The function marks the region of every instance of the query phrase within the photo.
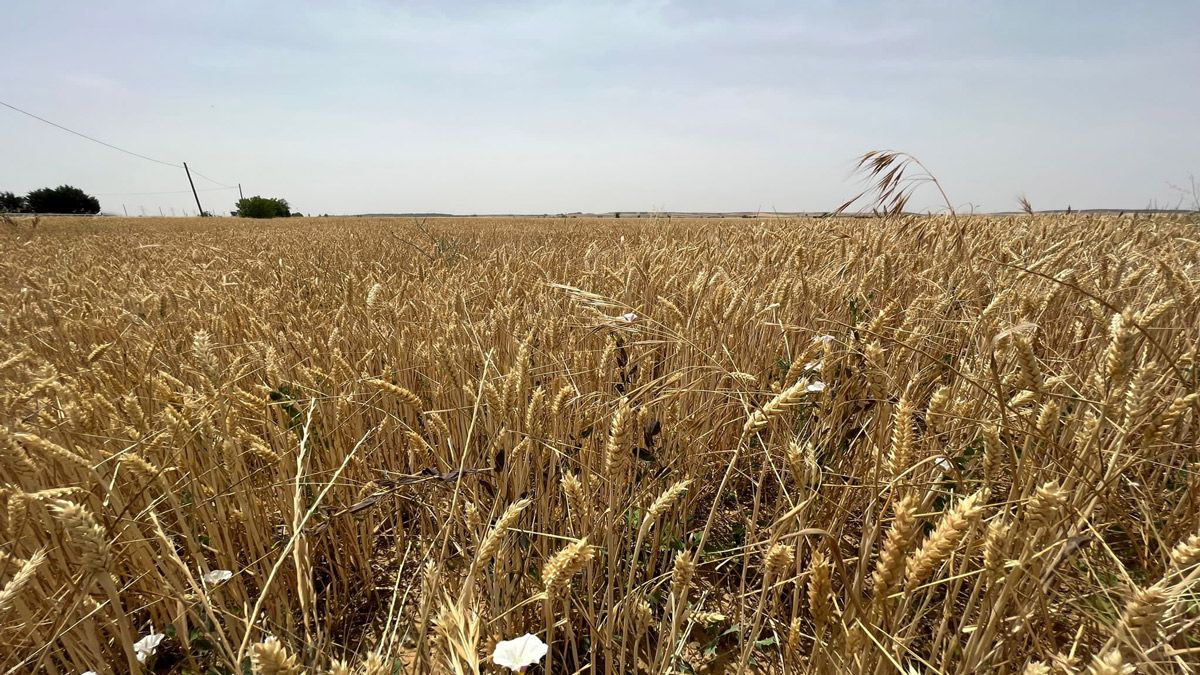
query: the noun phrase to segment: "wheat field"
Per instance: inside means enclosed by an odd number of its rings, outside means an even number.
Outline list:
[[[527,673],[1184,673],[1200,668],[1200,231],[1183,216],[1071,215],[734,220],[412,219],[53,219],[6,222],[0,241],[0,672],[314,673],[501,672],[490,658],[497,642],[532,632],[550,649]]]

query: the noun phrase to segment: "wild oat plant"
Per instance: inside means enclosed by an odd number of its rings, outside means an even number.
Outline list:
[[[0,234],[0,664],[5,672],[384,673],[406,672],[701,673],[1184,673],[1200,668],[1200,303],[1200,240],[1195,222],[1164,216],[1069,215],[963,216],[745,220],[458,220],[312,219],[283,222],[53,219]]]

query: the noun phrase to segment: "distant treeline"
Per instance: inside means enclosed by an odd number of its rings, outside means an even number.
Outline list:
[[[31,191],[22,197],[10,191],[0,191],[0,212],[7,213],[85,214],[97,214],[101,210],[98,199],[73,186],[62,185],[55,188],[43,188]]]

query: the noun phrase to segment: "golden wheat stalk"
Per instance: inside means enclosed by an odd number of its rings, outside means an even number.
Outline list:
[[[367,384],[386,392],[394,396],[406,405],[418,411],[422,410],[423,406],[422,400],[413,392],[403,387],[381,379],[376,378],[367,380]]]
[[[880,603],[897,588],[904,572],[905,555],[908,543],[912,536],[916,522],[916,509],[918,502],[916,496],[911,494],[903,497],[894,507],[894,516],[885,536],[872,577],[874,597],[876,603]]]
[[[588,545],[586,536],[584,538],[565,546],[547,561],[541,571],[544,598],[549,602],[561,596],[573,576],[579,572],[593,557],[595,553],[594,548]]]
[[[38,550],[20,565],[18,570],[0,590],[0,618],[11,609],[16,599],[33,578],[46,559],[46,553],[42,550]]]
[[[80,553],[79,559],[84,569],[90,572],[107,572],[110,560],[110,545],[105,531],[95,520],[91,512],[81,505],[65,500],[54,500],[51,504],[51,512],[63,523],[68,534]]]
[[[477,567],[487,563],[496,555],[500,548],[504,537],[508,530],[513,527],[523,511],[532,503],[530,499],[521,499],[510,504],[496,521],[482,541],[472,565]]]
[[[905,564],[906,574],[906,591],[911,592],[931,574],[956,547],[983,510],[982,502],[985,492],[981,490],[961,500],[949,509],[916,551],[908,557]]]
[[[291,654],[281,642],[275,638],[270,637],[263,641],[255,644],[251,648],[251,664],[255,675],[300,675],[303,671],[297,660],[296,656]]]
[[[785,411],[801,402],[806,396],[811,393],[808,389],[811,384],[806,380],[800,380],[777,394],[759,409],[754,411],[747,419],[743,427],[743,435],[747,436],[766,428],[772,419],[778,417]]]

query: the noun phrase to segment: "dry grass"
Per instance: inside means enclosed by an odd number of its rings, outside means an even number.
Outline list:
[[[1200,666],[1200,468],[1198,382],[1200,251],[1195,223],[1163,217],[1067,216],[709,221],[465,220],[313,220],[278,222],[53,219],[0,232],[0,532],[0,662],[5,672],[164,672],[359,673],[488,671],[494,642],[532,631],[551,645],[540,667],[555,672],[949,672],[1187,672]],[[143,667],[133,643],[150,632],[166,635]]]

